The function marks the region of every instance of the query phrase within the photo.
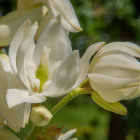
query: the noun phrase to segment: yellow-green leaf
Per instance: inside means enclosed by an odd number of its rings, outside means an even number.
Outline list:
[[[126,115],[127,113],[127,109],[119,102],[115,102],[111,103],[113,102],[108,102],[102,99],[98,93],[94,92],[92,94],[92,98],[94,101],[96,103],[101,107],[109,111],[122,115]]]

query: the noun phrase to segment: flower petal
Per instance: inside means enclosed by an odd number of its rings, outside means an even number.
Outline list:
[[[110,51],[112,52],[107,52],[103,54],[95,56],[92,61],[90,65],[89,72],[90,73],[98,73],[115,77],[119,77],[121,78],[126,77],[124,78],[130,77],[128,78],[136,79],[138,75],[139,73],[140,75],[140,64],[138,60],[134,57],[126,53],[119,52],[115,51]]]
[[[136,57],[140,58],[140,54],[139,56],[140,52],[140,47],[137,45],[133,43],[129,42],[112,42],[114,43],[110,43],[104,46],[98,53],[98,55],[106,52],[113,51],[120,51],[121,52],[128,53],[128,54],[133,56]]]
[[[0,34],[0,46],[6,46],[10,44],[13,37],[13,36],[22,23],[26,20],[29,19],[30,19],[32,23],[33,22],[37,21],[40,22],[45,15],[46,15],[48,10],[47,9],[44,5],[40,4],[36,4],[31,7],[19,10],[14,11],[8,14],[7,15],[0,18],[0,32],[3,34]]]
[[[59,69],[53,81],[48,87],[48,88],[41,93],[44,95],[50,97],[56,97],[61,96],[67,93],[72,90],[72,88],[76,81],[79,75],[80,68],[79,63],[80,62],[79,53],[76,51],[74,51],[71,55],[70,54],[62,64]]]
[[[58,61],[63,60],[67,57],[72,50],[70,41],[64,30],[62,26],[59,18],[54,18],[56,19],[52,19],[46,26],[44,30],[41,34],[39,39],[38,39],[35,51],[34,57],[36,65],[39,65],[40,61],[40,58],[44,47],[50,48],[50,57],[49,59],[50,63],[54,63]]]
[[[131,94],[136,93],[137,93],[135,97],[137,96],[139,92],[138,89],[138,85],[137,83],[135,84],[136,81],[132,81],[132,79],[126,78],[122,78],[112,77],[107,75],[99,74],[89,74],[88,77],[89,77],[89,81],[91,86],[105,101],[112,102],[117,102],[123,99],[127,99]],[[133,86],[132,84],[133,82]]]
[[[88,47],[88,48],[84,54],[81,59],[81,63],[80,68],[81,66],[79,76],[74,86],[73,85],[73,89],[74,89],[82,83],[80,82],[84,82],[82,81],[86,78],[88,70],[89,70],[89,62],[91,57],[106,43],[104,42],[98,42],[100,43],[96,43]]]
[[[30,20],[28,20],[24,22],[17,31],[12,41],[10,46],[9,51],[10,64],[15,75],[16,73],[17,75],[17,70],[16,61],[17,53],[22,41],[23,41],[23,39],[25,35],[25,34],[29,28],[30,26]]]
[[[73,130],[70,130],[67,132],[59,136],[57,140],[68,140],[68,138],[69,138],[78,130],[75,129],[71,129]],[[76,138],[72,140],[78,140]]]
[[[28,125],[28,121],[30,116],[31,104],[30,103],[26,103],[25,105],[24,112],[24,118],[22,126],[24,128],[27,123]]]
[[[9,109],[9,108],[7,104],[6,97],[6,92],[8,88],[9,84],[8,83],[7,77],[7,73],[10,73],[10,71],[6,71],[9,69],[6,67],[4,67],[8,64],[8,60],[6,56],[6,55],[1,56],[0,54],[0,75],[1,79],[0,84],[0,107],[1,107],[0,111],[1,117],[2,117],[4,121],[5,120],[7,125],[12,129],[17,132],[17,130],[18,132],[23,124],[24,117],[25,113],[24,115],[25,104],[23,104],[19,106],[13,107],[15,108]],[[15,79],[13,79],[13,84],[15,81]],[[5,63],[5,66],[4,65]]]
[[[16,59],[17,64],[16,62],[18,73],[18,74],[21,80],[28,89],[30,89],[29,83],[27,78],[26,75],[27,75],[26,72],[26,68],[27,70],[26,66],[30,64],[28,63],[32,63],[32,59],[35,46],[34,39],[35,34],[37,30],[38,26],[37,22],[35,22],[30,28],[29,27],[27,32],[26,32],[22,42],[20,45],[20,47],[19,47]]]
[[[45,97],[38,93],[33,93],[35,94],[28,93],[31,91],[16,89],[8,89],[6,99],[7,97],[7,103],[9,107],[10,108],[11,108],[17,105],[24,103],[40,103],[45,101],[46,99]]]
[[[81,29],[79,22],[77,18],[73,7],[69,0],[48,0],[50,6],[53,13],[55,17],[59,15],[61,15],[62,21],[62,23],[65,29],[72,32],[82,31],[82,27]]]

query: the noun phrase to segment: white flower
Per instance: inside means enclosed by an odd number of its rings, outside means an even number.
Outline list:
[[[25,126],[25,125],[28,121],[29,114],[30,110],[30,105],[28,104],[22,104],[18,106],[14,107],[11,109],[9,109],[9,108],[6,101],[6,93],[8,88],[17,88],[21,87],[21,86],[16,79],[11,71],[11,66],[10,68],[8,56],[4,54],[0,54],[0,75],[1,79],[0,82],[0,125],[7,125],[12,129],[17,132],[21,129],[20,128]]]
[[[73,7],[71,3],[70,4],[70,0],[30,0],[30,2],[27,0],[18,0],[18,9],[24,8],[28,6],[30,6],[37,3],[45,3],[47,7],[48,7],[50,11],[49,12],[49,16],[46,18],[49,19],[47,18],[51,16],[50,15],[54,17],[58,17],[56,16],[60,15],[62,19],[61,20],[63,25],[65,29],[71,32],[83,31],[82,30],[82,28],[81,28],[78,20]]]
[[[73,130],[70,130],[63,134],[59,136],[57,140],[77,140],[77,138],[69,138],[78,130],[75,129],[71,129]]]
[[[38,31],[36,35],[36,38],[38,38],[41,32],[49,21],[54,17],[59,16],[60,14],[62,23],[66,30],[70,31],[71,32],[81,31],[82,30],[79,23],[74,10],[69,0],[26,0],[18,0],[18,4],[17,5],[18,9],[15,11],[13,11],[4,16],[0,18],[0,32],[2,32],[2,34],[0,34],[0,46],[6,46],[10,44],[14,34],[20,26],[25,20],[30,19],[33,24],[36,21],[38,21],[39,25]],[[48,13],[48,9],[49,7],[49,11]]]
[[[9,54],[10,63],[12,70],[19,81],[23,88],[16,88],[8,89],[7,94],[7,101],[10,108],[19,104],[26,103],[37,103],[42,102],[46,100],[45,96],[50,97],[56,97],[61,96],[71,91],[77,87],[85,78],[88,72],[89,60],[93,52],[97,51],[103,43],[98,43],[94,45],[89,49],[86,52],[80,60],[78,51],[72,51],[71,44],[64,29],[63,30],[59,17],[58,20],[56,19],[51,20],[42,33],[35,46],[34,37],[37,29],[37,23],[31,26],[27,20],[18,30],[12,42],[10,47]]]
[[[88,77],[92,88],[105,100],[109,102],[116,102],[121,100],[125,100],[134,98],[140,95],[140,64],[138,59],[140,58],[140,47],[132,43],[126,42],[113,42],[115,43],[110,43],[106,45],[98,51],[98,52],[93,59],[90,65]]]

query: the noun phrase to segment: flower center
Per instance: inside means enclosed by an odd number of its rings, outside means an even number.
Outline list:
[[[36,72],[36,78],[40,80],[40,83],[39,92],[42,92],[44,83],[47,81],[49,74],[49,70],[47,65],[44,65],[40,64],[37,69]]]

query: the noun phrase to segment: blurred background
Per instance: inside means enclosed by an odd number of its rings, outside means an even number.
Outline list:
[[[71,0],[72,3],[75,9],[81,25],[84,31],[79,33],[74,33],[76,34],[71,33],[70,36],[72,43],[73,49],[77,49],[80,50],[80,55],[82,55],[88,46],[93,43],[99,41],[111,42],[116,41],[127,41],[134,42],[140,44],[140,0]],[[127,116],[122,116],[108,112],[108,111],[104,110],[95,104],[92,100],[89,95],[82,95],[77,97],[73,100],[56,114],[51,123],[51,125],[56,124],[60,127],[64,127],[64,131],[73,128],[77,128],[78,130],[76,135],[79,140],[140,140],[140,98],[133,100],[122,102],[127,108],[128,112]],[[0,0],[0,16],[7,14],[10,11],[16,9],[16,0]],[[57,102],[59,101],[59,99],[55,100],[50,99],[46,102],[48,109]]]

